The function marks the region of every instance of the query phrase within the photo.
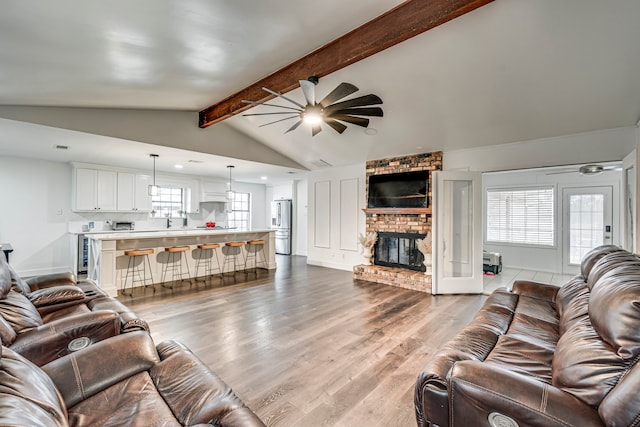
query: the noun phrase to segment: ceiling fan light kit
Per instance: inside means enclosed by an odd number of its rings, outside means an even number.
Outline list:
[[[347,128],[346,123],[353,124],[367,128],[369,124],[369,117],[383,117],[383,110],[379,107],[371,107],[384,103],[378,96],[371,94],[340,101],[360,89],[349,83],[341,83],[319,102],[316,103],[315,86],[318,82],[318,77],[312,76],[305,80],[300,80],[299,83],[305,97],[307,104],[303,105],[279,93],[263,87],[265,91],[276,97],[285,100],[296,107],[246,100],[242,100],[243,103],[281,108],[289,111],[277,111],[265,113],[257,113],[243,114],[243,116],[288,115],[286,117],[260,125],[260,127],[292,119],[298,119],[285,133],[295,130],[303,123],[310,125],[312,130],[312,137],[322,131],[321,123],[325,123],[341,135]]]

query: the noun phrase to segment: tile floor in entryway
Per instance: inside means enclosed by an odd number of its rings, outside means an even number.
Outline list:
[[[510,287],[515,280],[527,280],[541,283],[558,285],[561,286],[574,276],[565,274],[559,274],[529,270],[510,268],[504,268],[500,273],[494,276],[484,274],[484,289],[483,293],[488,295],[497,288],[505,286]]]

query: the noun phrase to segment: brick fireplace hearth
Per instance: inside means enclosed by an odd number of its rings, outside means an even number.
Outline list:
[[[366,233],[372,232],[401,233],[415,233],[425,235],[431,231],[432,215],[429,208],[421,209],[400,209],[365,209],[366,217]],[[380,265],[356,265],[354,269],[354,278],[369,281],[386,284],[429,293],[431,292],[431,275],[405,268],[392,267]],[[367,199],[369,188],[369,177],[373,175],[379,175],[409,172],[442,170],[442,152],[435,152],[409,156],[369,161],[366,165],[367,191]],[[431,173],[429,174],[427,199],[429,207],[433,204],[431,195],[432,181]]]

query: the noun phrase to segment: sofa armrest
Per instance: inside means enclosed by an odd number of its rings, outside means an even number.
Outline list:
[[[68,272],[66,273],[57,273],[38,276],[32,277],[24,280],[30,288],[32,292],[39,289],[55,286],[68,285],[76,285],[76,279],[74,274]]]
[[[147,370],[160,361],[151,337],[145,332],[139,331],[126,334],[118,335],[67,355],[42,366],[43,370],[49,375],[60,392],[67,407],[71,407],[103,390],[136,374]]]
[[[182,424],[187,425],[202,423],[225,427],[245,426],[264,427],[264,423],[248,408],[240,398],[236,396],[229,386],[214,373],[187,348],[181,344],[174,341],[164,341],[157,346],[158,353],[162,361],[151,369],[150,374],[159,392],[170,407],[175,416]],[[193,396],[200,396],[194,401]]]
[[[147,322],[121,302],[113,297],[105,296],[98,296],[89,302],[87,305],[91,310],[111,310],[117,312],[120,316],[122,323],[122,332],[129,332],[139,330],[149,332],[149,327]]]
[[[558,286],[523,280],[518,280],[513,283],[512,292],[517,294],[554,302],[557,294],[560,288]]]
[[[545,427],[574,425],[579,426],[604,426],[596,410],[589,406],[572,395],[534,378],[519,374],[490,363],[474,361],[463,361],[455,364],[449,377],[450,387],[450,426],[488,425],[487,419],[493,412],[511,418],[521,425]]]
[[[85,294],[81,289],[74,285],[63,285],[59,286],[56,286],[38,289],[32,292],[26,297],[38,308],[46,306],[55,305],[72,302],[78,303],[83,302],[85,298]]]
[[[90,344],[112,337],[119,334],[121,325],[118,314],[111,311],[105,310],[71,316],[45,324],[18,335],[10,347],[34,363],[39,366],[43,365],[72,352],[68,345],[77,338],[88,338]]]

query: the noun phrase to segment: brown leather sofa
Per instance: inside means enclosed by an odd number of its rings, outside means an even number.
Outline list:
[[[213,425],[223,427],[247,426],[265,426],[258,417],[234,394],[230,388],[185,347],[173,341],[166,341],[155,347],[149,335],[141,331],[116,336],[60,358],[40,368],[10,349],[3,347],[0,359],[0,425],[13,426],[139,426],[196,426]]]
[[[415,408],[418,426],[542,426],[640,426],[640,368],[637,362],[640,358],[640,257],[613,246],[602,246],[591,251],[582,259],[581,274],[560,287],[525,281],[514,282],[513,289],[498,289],[490,295],[472,322],[434,355],[418,377],[415,392]]]
[[[126,306],[103,292],[91,281],[76,283],[74,276],[70,274],[57,274],[37,277],[23,281],[6,261],[4,254],[0,253],[0,337],[2,344],[11,348],[38,365],[42,365],[56,358],[67,354],[81,346],[90,344],[121,333],[136,330],[148,331],[148,325]]]

